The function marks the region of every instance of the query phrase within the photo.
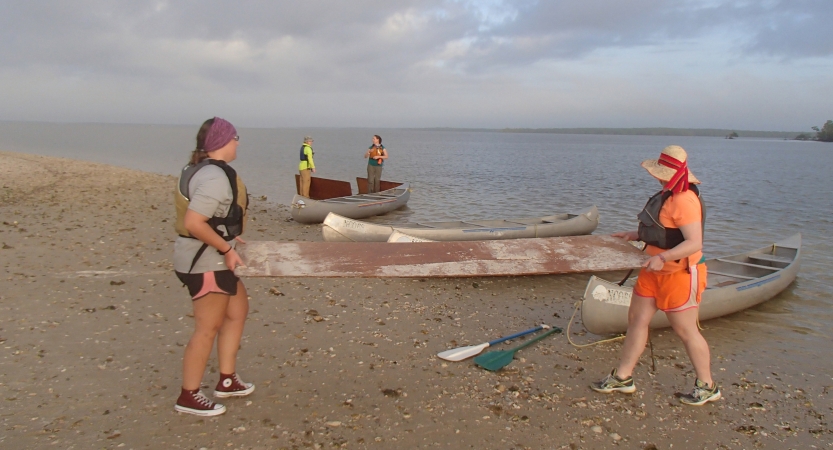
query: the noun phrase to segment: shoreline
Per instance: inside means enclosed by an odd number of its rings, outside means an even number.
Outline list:
[[[0,443],[13,448],[167,447],[172,448],[368,448],[463,447],[486,448],[768,448],[830,448],[832,404],[827,391],[833,387],[826,361],[770,351],[765,341],[750,347],[737,339],[739,318],[720,319],[704,324],[716,378],[725,398],[697,409],[680,405],[673,394],[691,389],[695,378],[682,346],[669,330],[652,332],[658,371],[650,374],[650,353],[646,350],[636,371],[637,394],[604,396],[591,391],[586,384],[605,375],[618,360],[619,342],[576,350],[559,334],[519,352],[511,365],[496,374],[476,367],[469,361],[450,363],[437,358],[435,353],[452,347],[480,343],[545,322],[566,330],[576,300],[581,297],[588,275],[462,279],[244,279],[252,301],[239,359],[239,373],[258,388],[250,397],[223,401],[230,411],[212,419],[179,414],[172,410],[179,388],[182,353],[193,328],[188,295],[172,272],[173,215],[172,192],[175,178],[94,163],[0,151],[0,264],[5,270],[0,302]],[[320,226],[291,223],[288,209],[253,194],[245,240],[321,241]],[[203,383],[211,388],[217,377],[213,354]],[[574,341],[600,338],[583,332],[579,319],[573,325]],[[517,341],[497,349],[515,348]]]

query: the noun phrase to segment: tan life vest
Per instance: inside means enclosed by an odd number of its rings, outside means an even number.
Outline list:
[[[229,241],[244,233],[247,216],[248,200],[247,188],[235,171],[223,161],[211,159],[206,159],[195,165],[189,164],[182,169],[177,185],[174,192],[176,212],[175,229],[179,236],[193,238],[184,225],[184,218],[190,202],[189,183],[194,174],[207,165],[211,164],[220,167],[227,174],[232,191],[233,197],[232,204],[226,217],[211,217],[208,222],[218,235],[223,236],[225,240]],[[224,225],[226,229],[226,236],[218,229],[219,225]]]

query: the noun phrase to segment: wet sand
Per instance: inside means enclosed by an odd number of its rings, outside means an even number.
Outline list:
[[[436,358],[437,351],[480,343],[545,322],[566,329],[576,300],[580,298],[588,275],[476,279],[245,279],[252,300],[238,365],[240,375],[258,387],[250,397],[223,401],[229,412],[213,419],[175,413],[173,405],[179,392],[182,354],[193,327],[189,297],[172,272],[173,178],[87,162],[0,152],[0,265],[3,269],[0,296],[0,448],[467,448],[832,448],[830,359],[771,350],[764,338],[754,346],[739,342],[733,318],[707,322],[703,333],[711,345],[714,375],[722,387],[725,399],[697,408],[680,405],[674,393],[690,390],[695,377],[681,345],[669,330],[653,332],[656,373],[647,350],[636,370],[637,394],[607,396],[590,391],[586,384],[606,374],[617,361],[620,342],[576,349],[558,334],[518,353],[513,364],[494,374],[467,362],[450,363]],[[253,192],[247,239],[321,241],[320,228],[290,222],[287,206],[274,204]],[[209,394],[218,378],[213,354],[203,384]],[[574,320],[572,339],[584,343],[601,337],[583,333],[579,319]],[[521,339],[498,349],[513,348]]]

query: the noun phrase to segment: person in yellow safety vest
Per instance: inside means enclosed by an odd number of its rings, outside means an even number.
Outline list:
[[[315,165],[313,159],[314,152],[312,146],[313,138],[310,136],[305,136],[303,143],[300,150],[300,161],[299,165],[300,181],[300,190],[299,194],[305,197],[309,197],[309,193],[311,180],[311,173],[315,173]]]

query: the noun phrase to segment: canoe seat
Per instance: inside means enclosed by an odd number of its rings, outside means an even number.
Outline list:
[[[731,274],[712,270],[708,268],[708,273],[711,274],[729,277],[732,278],[748,280],[752,280],[757,278],[759,277],[753,277],[735,274]]]
[[[721,258],[717,258],[717,261],[732,264],[740,265],[748,267],[763,269],[773,271],[778,271],[783,268],[780,268],[769,266],[760,265],[731,260]]]
[[[793,262],[793,259],[785,257],[783,257],[767,254],[757,254],[753,255],[749,255],[750,260],[755,260],[771,262],[789,264]]]

